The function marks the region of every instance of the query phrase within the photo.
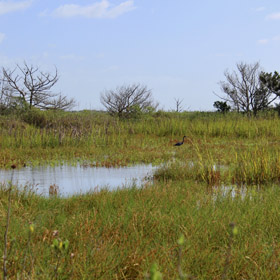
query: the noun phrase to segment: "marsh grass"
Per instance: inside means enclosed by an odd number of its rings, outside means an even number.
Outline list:
[[[45,120],[41,126],[36,125],[36,122],[27,122],[22,119],[10,116],[0,118],[0,167],[9,167],[12,163],[19,167],[26,165],[49,164],[59,164],[76,160],[89,162],[102,166],[119,166],[140,163],[151,163],[158,164],[166,162],[172,158],[174,152],[177,159],[192,159],[196,160],[199,153],[205,158],[205,154],[209,150],[214,161],[218,158],[225,160],[230,156],[234,157],[234,150],[241,148],[245,150],[256,143],[267,142],[267,146],[277,146],[280,135],[280,119],[275,115],[264,116],[257,119],[233,114],[223,116],[213,113],[206,114],[186,113],[179,114],[169,113],[149,115],[139,120],[132,120],[122,121],[111,117],[103,113],[91,112],[77,112],[67,113],[43,112]],[[174,149],[173,144],[186,134],[186,143],[179,149]],[[196,152],[199,147],[200,153]]]
[[[160,180],[182,180],[191,179],[212,186],[224,184],[228,185],[232,184],[243,185],[264,185],[280,182],[280,157],[278,145],[260,141],[259,143],[248,143],[247,145],[235,143],[231,146],[225,147],[212,145],[207,142],[202,142],[198,145],[197,143],[193,144],[193,153],[191,159],[188,157],[178,157],[177,160],[170,161],[155,171],[154,178]],[[225,154],[223,156],[220,151],[223,150]],[[219,152],[217,147],[222,148]]]
[[[213,192],[203,185],[188,181],[164,184],[156,184],[152,187],[139,189],[135,188],[115,191],[114,192],[104,191],[66,198],[54,197],[48,199],[29,192],[25,193],[13,188],[11,201],[12,209],[8,239],[8,252],[7,273],[10,279],[17,279],[17,275],[26,275],[31,279],[143,279],[154,263],[158,263],[158,269],[166,280],[179,278],[178,267],[178,250],[180,250],[180,271],[195,279],[222,279],[226,272],[227,279],[278,279],[280,275],[279,260],[280,247],[279,232],[280,221],[279,216],[279,202],[280,192],[279,187],[275,186],[246,195],[233,197],[217,191],[213,200]],[[8,199],[8,190],[2,186],[0,200],[0,215],[5,216]],[[228,225],[233,222],[237,228],[236,235],[232,236],[232,230]],[[178,237],[183,234],[185,242],[178,244]],[[5,227],[1,225],[1,237]],[[31,234],[30,224],[33,228]],[[0,247],[3,251],[3,243]]]

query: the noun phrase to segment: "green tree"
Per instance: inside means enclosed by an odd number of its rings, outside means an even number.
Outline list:
[[[222,102],[224,101],[215,101],[213,105],[214,107],[215,108],[216,108],[218,112],[225,113],[229,112],[231,108],[227,103],[226,101]]]
[[[278,72],[276,71],[273,72],[275,73],[269,73],[261,72],[260,76],[260,80],[264,88],[269,92],[275,94],[278,98],[280,95],[280,76]]]
[[[265,109],[276,100],[277,96],[276,97],[266,84],[261,81],[261,74],[260,67],[259,63],[248,64],[243,62],[237,64],[237,71],[230,72],[226,71],[224,73],[226,80],[220,82],[221,89],[227,96],[221,99],[229,102],[233,107],[235,109],[240,112],[245,112],[250,115],[252,111],[255,116],[257,112]]]

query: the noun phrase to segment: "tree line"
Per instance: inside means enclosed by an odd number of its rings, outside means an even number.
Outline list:
[[[76,106],[76,101],[72,98],[70,99],[60,93],[53,92],[53,88],[59,80],[59,76],[56,67],[52,73],[43,71],[37,66],[30,65],[25,62],[21,65],[17,64],[14,69],[2,67],[2,74],[0,71],[0,114],[4,111],[11,111],[21,109],[29,110],[33,108],[37,108],[43,110],[69,110]],[[225,95],[220,97],[221,101],[215,101],[214,106],[218,111],[224,113],[232,110],[249,114],[256,115],[260,111],[276,106],[280,106],[274,102],[280,97],[280,75],[276,71],[269,73],[262,71],[259,63],[248,64],[248,63],[241,62],[236,64],[237,69],[231,72],[227,70],[224,72],[225,80],[219,82],[221,90]],[[153,99],[152,92],[146,85],[142,85],[138,83],[126,84],[110,90],[106,90],[100,94],[100,99],[101,103],[109,114],[122,118],[127,118],[136,117],[144,113],[148,113],[156,111],[159,104]],[[175,111],[178,112],[182,111],[182,99],[175,99]]]

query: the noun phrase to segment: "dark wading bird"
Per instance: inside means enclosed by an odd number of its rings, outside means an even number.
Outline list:
[[[180,146],[184,143],[184,138],[187,136],[183,136],[183,141],[181,142],[177,142],[179,143],[174,144],[174,146]]]

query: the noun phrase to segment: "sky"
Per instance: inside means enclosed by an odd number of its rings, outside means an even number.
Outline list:
[[[57,67],[60,79],[53,90],[77,101],[76,110],[91,109],[99,110],[104,108],[100,102],[100,93],[125,84],[140,83],[152,90],[155,101],[159,102],[159,109],[172,110],[176,108],[175,99],[182,100],[182,109],[190,111],[214,111],[213,103],[220,99],[216,94],[223,96],[218,82],[224,80],[224,70],[234,71],[238,62],[254,63],[258,61],[265,72],[280,71],[280,0],[112,0],[0,0],[0,66],[12,69],[25,61],[29,64],[37,66],[43,71],[53,72]]]

